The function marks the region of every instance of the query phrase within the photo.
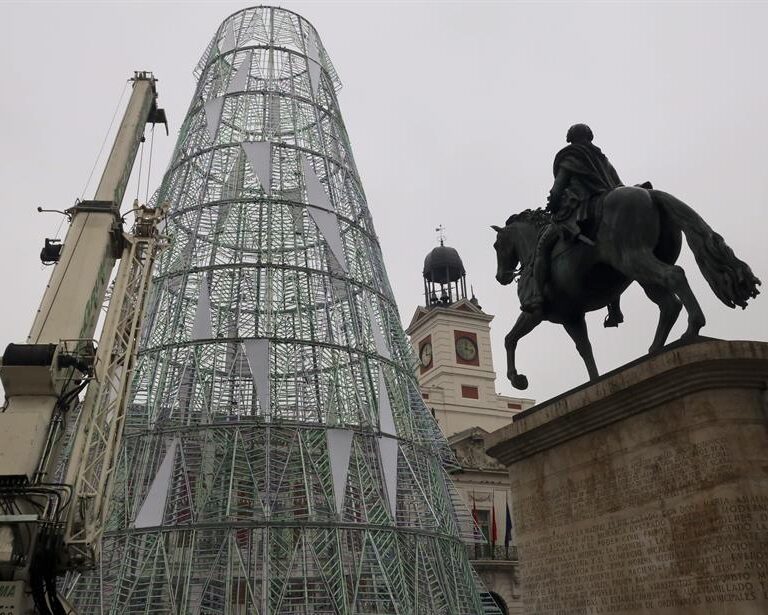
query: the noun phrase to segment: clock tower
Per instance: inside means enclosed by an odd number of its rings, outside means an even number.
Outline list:
[[[459,467],[451,471],[453,480],[467,507],[472,510],[476,522],[487,543],[475,546],[471,558],[479,574],[504,612],[521,612],[519,585],[517,581],[517,554],[512,520],[507,511],[514,508],[510,495],[508,470],[485,453],[485,436],[509,424],[515,414],[532,406],[534,400],[498,395],[495,386],[496,377],[491,349],[490,325],[494,317],[484,312],[473,293],[468,299],[465,267],[457,251],[445,245],[442,236],[439,244],[426,256],[423,269],[424,303],[416,309],[407,331],[418,358],[416,372],[425,404],[430,408],[456,457]],[[494,545],[494,522],[499,531]],[[511,548],[503,546],[508,538],[508,531]]]
[[[467,300],[466,274],[462,260],[455,249],[444,245],[442,238],[440,244],[429,253],[424,262],[424,305],[417,308],[407,331],[419,359],[417,374],[425,404],[431,409],[446,437],[478,426],[489,432],[509,424],[514,414],[533,405],[533,400],[499,395],[495,387],[496,376],[491,352],[490,327],[493,316],[484,312],[474,296]]]

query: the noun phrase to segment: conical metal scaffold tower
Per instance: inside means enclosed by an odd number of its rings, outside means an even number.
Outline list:
[[[454,459],[417,389],[410,346],[403,332],[336,97],[340,82],[313,26],[296,14],[279,8],[257,7],[234,13],[220,27],[197,68],[198,85],[156,201],[169,204],[168,231],[173,243],[160,259],[140,345],[122,453],[99,568],[71,581],[70,596],[79,613],[226,614],[331,614],[464,615],[488,612],[463,541],[475,539],[476,530],[445,469]]]

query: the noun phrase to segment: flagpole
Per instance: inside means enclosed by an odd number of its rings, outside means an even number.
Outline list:
[[[472,494],[472,516],[474,525],[473,532],[473,536],[477,537],[478,530],[480,534],[482,536],[479,526],[477,510],[476,506],[475,491],[473,487]],[[478,543],[479,542],[475,541],[474,550],[475,548],[475,558],[479,557],[478,556]],[[480,544],[482,547],[482,542]]]
[[[509,559],[509,545],[511,541],[512,526],[512,522],[509,508],[508,497],[505,500],[506,513],[505,528],[505,555],[506,559]]]
[[[495,488],[492,492],[491,504],[492,508],[491,513],[491,532],[490,530],[491,538],[490,542],[491,544],[491,559],[495,559],[495,549],[496,543],[498,539],[498,532],[496,520],[495,509]]]

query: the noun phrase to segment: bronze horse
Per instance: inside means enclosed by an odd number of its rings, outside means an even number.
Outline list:
[[[757,296],[760,283],[747,264],[738,259],[725,243],[692,208],[673,196],[662,191],[635,187],[618,187],[605,195],[602,215],[593,234],[595,245],[560,238],[552,251],[551,265],[541,312],[522,313],[505,339],[508,366],[507,375],[515,389],[525,389],[528,385],[527,377],[518,373],[515,362],[515,352],[518,341],[544,320],[563,325],[585,363],[591,380],[598,377],[585,320],[585,313],[606,307],[611,301],[615,301],[634,280],[639,283],[650,300],[657,304],[661,314],[649,352],[654,353],[662,348],[683,306],[688,314],[688,326],[681,339],[685,341],[695,338],[705,323],[705,317],[681,267],[674,265],[680,253],[683,232],[705,278],[718,298],[729,307],[746,306],[748,300]],[[497,253],[497,281],[505,286],[520,277],[519,294],[525,293],[530,278],[537,239],[551,218],[541,210],[527,210],[510,218],[504,228],[493,226],[497,236],[494,246]]]

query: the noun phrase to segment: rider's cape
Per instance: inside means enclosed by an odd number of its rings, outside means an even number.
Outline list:
[[[623,185],[616,171],[606,157],[598,147],[590,143],[569,144],[556,154],[553,169],[555,176],[564,171],[570,174],[568,186],[553,213],[553,219],[560,222],[573,218],[583,234],[589,234],[589,227],[593,226],[602,216],[603,195],[615,188]],[[579,230],[572,230],[573,235]]]
[[[580,183],[588,192],[592,196],[606,192],[623,184],[617,173],[600,148],[590,143],[580,144],[570,144],[556,154],[553,167],[555,177],[562,168],[577,176]]]

